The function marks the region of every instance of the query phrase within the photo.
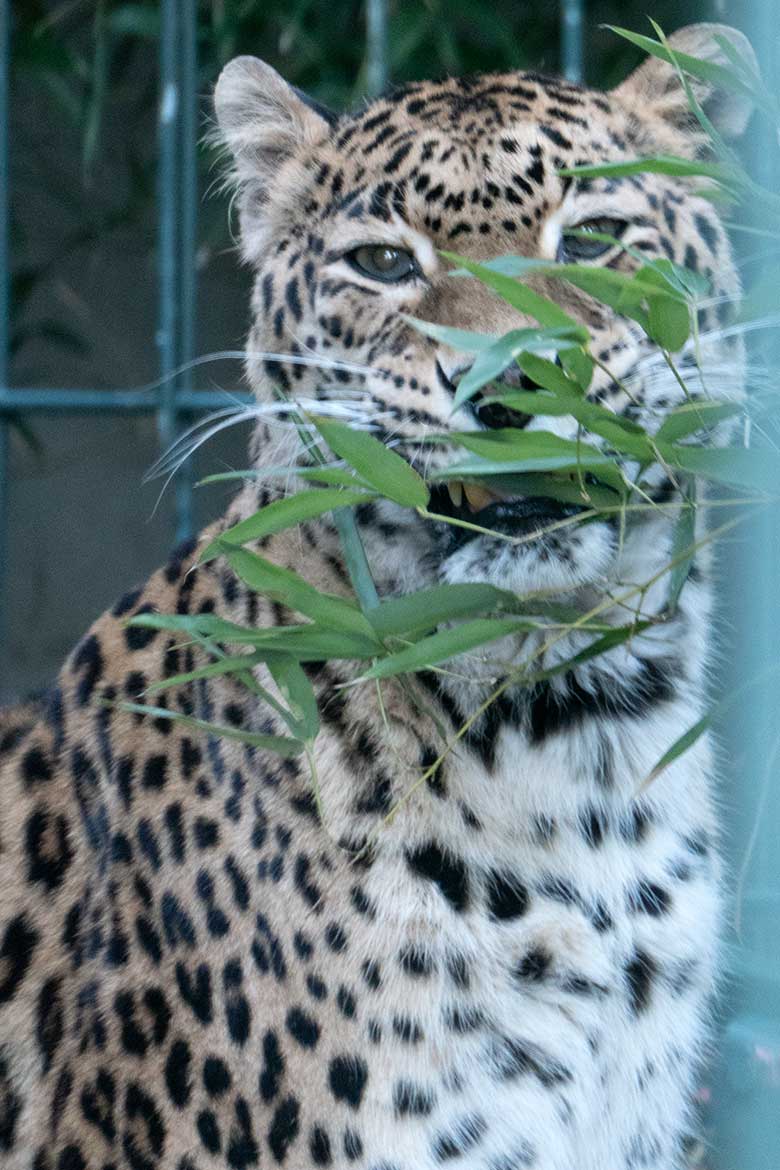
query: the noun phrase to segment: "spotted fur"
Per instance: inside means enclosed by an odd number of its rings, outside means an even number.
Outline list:
[[[427,1170],[449,1164],[474,1170],[678,1170],[706,1040],[716,954],[718,865],[709,748],[703,739],[644,792],[639,785],[663,750],[700,715],[709,625],[708,563],[698,561],[675,618],[567,675],[503,693],[431,774],[441,750],[520,655],[536,650],[547,667],[588,643],[575,633],[551,646],[512,638],[402,687],[343,689],[348,663],[308,663],[323,709],[317,757],[323,824],[302,765],[167,720],[120,710],[153,683],[204,663],[197,645],[125,622],[141,612],[212,613],[261,627],[293,621],[291,613],[249,592],[219,560],[197,567],[195,543],[97,622],[71,654],[55,686],[36,704],[0,720],[3,805],[0,823],[0,1164],[12,1170],[198,1170],[279,1166]],[[499,333],[523,321],[476,282],[451,276],[438,248],[478,258],[509,252],[555,258],[564,227],[604,214],[629,222],[623,242],[651,257],[666,256],[708,275],[725,303],[738,291],[728,245],[714,208],[689,182],[662,176],[567,182],[561,167],[660,152],[694,155],[702,147],[670,68],[652,60],[609,95],[525,72],[411,84],[349,116],[330,119],[259,62],[242,58],[228,66],[216,89],[220,133],[233,158],[242,248],[256,275],[247,373],[261,399],[280,383],[294,395],[355,402],[384,438],[422,468],[444,459],[419,445],[423,433],[478,424],[452,415],[452,396],[464,357],[419,335],[400,314]],[[486,579],[521,592],[542,588],[585,608],[657,573],[668,557],[674,512],[653,513],[624,536],[606,521],[513,545],[492,537],[453,541],[450,529],[390,505],[364,506],[358,519],[379,588],[386,595],[437,582]],[[591,329],[600,361],[592,395],[649,426],[680,392],[635,327],[571,288],[544,278],[536,283]],[[336,533],[327,518],[261,541],[263,554],[336,595],[349,591]],[[278,732],[271,714],[239,683],[216,679],[177,686],[162,698],[172,710],[228,725]],[[360,244],[393,244],[415,255],[417,275],[396,285],[358,275],[343,254]],[[738,389],[742,353],[719,319],[717,300],[701,319],[706,358]],[[290,364],[258,356],[269,351],[356,363],[364,372]],[[711,25],[678,33],[678,47],[716,57]],[[736,134],[748,115],[728,94],[716,109],[721,127]],[[232,523],[272,497],[250,484],[223,523]],[[276,435],[260,424],[252,458],[271,462]],[[661,577],[644,599],[649,613],[662,610],[667,585]],[[630,271],[638,260],[617,248],[597,262]],[[657,498],[674,501],[674,485],[658,479]]]

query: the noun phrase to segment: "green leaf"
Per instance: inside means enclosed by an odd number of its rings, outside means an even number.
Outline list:
[[[377,640],[372,630],[369,637],[321,626],[315,623],[261,629],[244,627],[209,614],[187,615],[173,615],[145,613],[130,619],[127,624],[133,626],[182,632],[197,638],[205,638],[231,645],[246,645],[255,647],[263,659],[270,654],[290,654],[300,661],[316,661],[329,658],[360,659],[375,657],[377,650]]]
[[[257,635],[258,631],[249,629],[211,614],[184,615],[147,612],[135,615],[127,620],[125,624],[130,627],[174,631],[216,639],[222,641],[234,641],[242,640],[239,636],[245,634]]]
[[[568,326],[559,329],[533,330],[514,330],[502,337],[489,348],[479,353],[467,373],[460,379],[453,402],[453,409],[459,408],[488,383],[499,378],[511,363],[524,353],[531,353],[535,350],[545,352],[551,350],[562,351],[580,347],[580,343]]]
[[[584,389],[560,367],[545,357],[530,353],[520,355],[518,362],[520,369],[538,385],[557,397],[563,403],[573,399],[584,400]]]
[[[350,465],[373,487],[385,497],[409,508],[425,507],[428,501],[429,494],[423,478],[403,459],[367,432],[357,431],[342,423],[316,418],[314,422],[331,450]]]
[[[512,392],[502,396],[500,400],[507,406],[531,414],[570,415],[590,431],[608,439],[614,449],[644,462],[654,460],[654,449],[642,427],[630,420],[617,415],[599,404],[588,401],[567,375],[552,362],[530,354],[519,357],[518,362],[523,372],[548,391],[548,395],[526,393],[521,396]],[[538,397],[540,401],[535,406],[533,397]]]
[[[489,643],[510,634],[524,632],[537,628],[538,623],[527,619],[478,619],[433,634],[397,652],[379,660],[361,676],[362,680],[385,678],[399,674],[410,673],[431,667],[467,651]]]
[[[209,663],[205,666],[188,672],[162,679],[147,688],[146,693],[150,695],[195,681],[233,674],[253,693],[269,704],[272,708],[284,721],[295,739],[307,739],[307,725],[303,725],[300,714],[290,712],[264,687],[258,683],[250,669],[264,662],[270,668],[271,662],[293,661],[275,653],[259,652],[234,656],[220,656],[217,661]],[[217,649],[206,641],[205,648],[213,653]]]
[[[448,326],[444,326],[423,320],[407,314],[399,314],[403,319],[422,334],[449,346],[454,349],[469,353],[476,353],[490,349],[501,339],[499,335],[475,332]],[[528,333],[535,332],[529,329]]]
[[[317,736],[319,729],[319,716],[316,698],[311,682],[297,661],[291,657],[273,657],[268,660],[268,668],[282,695],[289,705],[291,714],[295,721],[294,735],[305,741],[311,741]]]
[[[534,260],[510,274],[503,272],[496,261],[485,264],[478,264],[457,254],[444,251],[443,256],[492,289],[505,301],[520,312],[532,317],[546,328],[568,327],[578,332],[584,347],[589,340],[588,331],[556,303],[521,283],[516,277],[526,275],[537,266]],[[573,349],[561,356],[563,363],[585,390],[590,383],[593,370],[592,360],[584,350]]]
[[[780,457],[774,452],[764,449],[729,448],[709,449],[663,443],[657,443],[658,450],[664,460],[670,465],[715,481],[735,486],[769,493],[776,497],[780,483]]]
[[[273,502],[222,533],[206,547],[199,557],[200,562],[204,563],[216,557],[220,551],[220,542],[237,545],[260,539],[343,506],[352,506],[377,497],[373,492],[333,489],[313,489],[300,491],[293,495]]]
[[[370,639],[374,636],[371,625],[353,602],[317,590],[294,571],[277,566],[259,555],[230,544],[219,538],[217,542],[220,550],[239,577],[254,590],[335,630],[342,631]]]
[[[340,486],[350,489],[360,488],[371,491],[371,485],[363,481],[353,470],[334,467],[319,467],[307,468],[290,465],[265,468],[261,470],[253,469],[238,470],[209,475],[198,481],[197,487],[217,483],[244,480],[264,481],[276,477],[289,478],[293,476],[309,481],[320,483],[335,487]]]
[[[588,339],[587,330],[552,300],[534,291],[497,267],[495,261],[483,264],[477,263],[454,253],[443,251],[441,255],[495,291],[509,304],[520,312],[531,316],[545,327],[567,327],[578,332],[584,344]],[[516,273],[524,276],[538,268],[546,268],[546,262],[529,259],[527,263],[518,265]]]
[[[716,87],[752,96],[752,91],[734,71],[716,62],[699,58],[667,48],[660,42],[649,37],[618,26],[605,25],[608,30],[629,41],[647,53],[683,70],[691,75],[707,81]]]
[[[669,577],[666,605],[666,610],[673,614],[676,610],[682,589],[688,578],[696,553],[696,488],[695,481],[690,481],[684,490],[681,510],[674,529],[670,559],[672,566]]]
[[[348,508],[339,508],[333,514],[334,523],[339,534],[344,561],[352,584],[363,611],[367,612],[378,606],[379,598],[359,531],[354,511]]]
[[[614,627],[572,657],[544,670],[534,673],[527,681],[531,683],[545,680],[561,674],[566,673],[576,667],[621,645],[632,638],[641,634],[653,624],[648,621],[639,621],[626,626]]]
[[[378,636],[384,639],[390,636],[410,635],[417,634],[433,629],[444,621],[458,620],[478,613],[505,610],[515,613],[519,604],[515,595],[485,583],[462,583],[437,586],[385,601],[371,613],[370,620]]]
[[[647,333],[663,349],[673,352],[681,350],[688,338],[690,331],[690,315],[687,305],[659,298],[650,300]]]
[[[201,679],[208,679],[249,670],[263,660],[261,655],[251,653],[222,657],[202,667],[197,668],[190,671],[166,677],[151,684],[147,687],[145,693],[151,695]]]
[[[123,711],[159,718],[167,719],[202,731],[208,735],[231,739],[289,758],[302,754],[304,748],[304,743],[287,737],[247,732],[235,727],[218,725],[165,708],[129,702],[120,702],[115,705]]]
[[[697,401],[684,404],[667,414],[655,436],[658,443],[672,443],[738,414],[745,408],[739,403],[726,403],[714,401]]]
[[[523,257],[503,256],[482,266],[514,277],[532,272],[563,279],[625,316],[637,321],[652,339],[663,345],[665,340],[679,341],[681,322],[685,318],[687,339],[688,311],[686,299],[668,280],[662,279],[650,265],[631,275],[611,269],[572,264],[561,264]],[[660,309],[655,305],[657,301],[673,303],[677,308]]]
[[[266,652],[291,655],[299,662],[312,662],[331,659],[371,659],[379,652],[375,635],[370,639],[345,632],[314,624],[283,627],[260,634],[242,639],[245,643],[255,646],[265,657]]]
[[[493,464],[495,471],[526,472],[535,471],[571,470],[596,473],[603,482],[622,492],[624,482],[621,472],[612,458],[587,443],[568,440],[546,431],[521,431],[513,428],[482,432],[452,432],[448,439],[465,447],[481,458]],[[454,475],[456,467],[447,469]]]
[[[663,754],[646,778],[641,786],[642,790],[646,789],[667,767],[691,748],[712,725],[714,717],[714,713],[709,713],[699,720],[674,742],[670,748]]]
[[[586,164],[561,169],[557,172],[561,177],[590,178],[606,177],[613,178],[626,177],[646,173],[655,173],[678,177],[692,177],[699,176],[714,179],[727,185],[738,180],[738,175],[733,169],[722,164],[663,155],[655,155],[637,159],[598,164]]]

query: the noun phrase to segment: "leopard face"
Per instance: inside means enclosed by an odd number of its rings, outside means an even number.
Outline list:
[[[609,95],[528,73],[507,73],[411,84],[369,104],[357,114],[334,118],[296,94],[268,65],[242,57],[225,68],[215,99],[222,136],[235,161],[242,249],[256,273],[247,363],[250,382],[262,400],[276,388],[300,401],[339,404],[424,471],[453,459],[452,444],[422,445],[422,436],[506,424],[506,412],[490,406],[489,392],[454,413],[454,390],[472,358],[418,332],[408,317],[498,335],[535,321],[523,317],[475,280],[456,275],[443,250],[479,261],[506,254],[582,262],[631,272],[646,258],[666,257],[707,277],[712,295],[698,312],[706,366],[728,371],[726,393],[739,392],[742,358],[740,342],[723,327],[739,286],[729,246],[712,204],[691,181],[649,173],[618,179],[571,179],[559,172],[577,164],[627,160],[660,153],[694,157],[702,145],[671,67],[653,58]],[[418,525],[416,581],[488,579],[519,591],[600,586],[648,568],[648,545],[664,556],[670,525],[654,517],[626,544],[608,519],[539,534],[561,510],[529,506],[522,524],[502,525],[500,505],[484,513],[482,526],[525,537],[512,543],[486,535],[466,537],[445,525]],[[598,365],[589,391],[593,399],[654,429],[664,412],[683,400],[683,390],[639,327],[559,279],[545,277],[528,282],[588,328]],[[695,26],[676,35],[678,49],[712,57],[715,26]],[[741,131],[749,114],[743,102],[731,99],[717,108],[721,127],[732,135]],[[535,416],[525,425],[575,438],[576,422]],[[621,247],[566,234],[576,228],[619,236]],[[262,463],[270,432],[261,425],[254,458]],[[659,470],[654,487],[668,498],[670,486]],[[682,369],[693,359],[686,353],[677,356]]]

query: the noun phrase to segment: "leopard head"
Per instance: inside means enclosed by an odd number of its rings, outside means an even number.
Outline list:
[[[219,135],[231,158],[242,254],[255,275],[247,364],[249,381],[262,401],[280,392],[298,401],[340,405],[424,472],[452,458],[453,450],[420,442],[425,435],[507,425],[507,415],[485,393],[453,412],[455,390],[472,358],[418,332],[408,317],[497,335],[532,324],[478,282],[455,275],[442,250],[480,261],[509,253],[633,271],[644,258],[666,257],[707,277],[712,293],[699,312],[701,349],[719,391],[738,393],[744,365],[740,339],[727,329],[727,316],[740,285],[723,226],[700,181],[645,172],[622,178],[568,179],[559,172],[575,166],[666,154],[694,158],[705,144],[674,67],[651,57],[612,92],[603,93],[526,71],[408,83],[347,116],[332,115],[285,82],[270,66],[248,56],[227,64],[215,89]],[[399,516],[389,503],[378,510],[385,520],[416,533],[406,582],[487,580],[519,591],[591,588],[634,577],[668,554],[671,513],[651,514],[634,524],[627,538],[607,519],[540,534],[560,508],[549,501],[502,500],[483,507],[474,517],[481,526],[528,539],[511,542]],[[567,283],[547,275],[528,282],[588,328],[598,364],[590,390],[593,399],[652,428],[684,395],[664,359],[638,327]],[[722,36],[752,60],[753,53],[742,35],[721,25],[695,25],[670,38],[674,50],[723,62]],[[738,136],[751,114],[746,99],[696,80],[695,94],[723,135]],[[524,416],[509,423],[575,437],[573,420]],[[619,237],[621,247],[567,232],[572,227]],[[261,462],[269,428],[260,423],[253,457]],[[668,500],[675,489],[658,469],[655,489]],[[692,367],[692,353],[678,355],[680,368]]]

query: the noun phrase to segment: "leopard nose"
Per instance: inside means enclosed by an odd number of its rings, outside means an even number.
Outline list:
[[[530,422],[533,416],[516,410],[500,402],[492,401],[490,396],[484,396],[480,393],[470,401],[469,406],[472,416],[484,427],[488,429],[501,429],[513,427],[520,429],[525,428]]]
[[[538,384],[520,370],[516,362],[512,360],[492,383],[481,390],[465,404],[465,409],[486,429],[500,429],[510,427],[525,428],[531,420],[532,416],[516,410],[495,400],[503,389],[520,389],[534,391],[538,389]],[[464,362],[446,372],[441,363],[437,360],[437,372],[442,383],[454,397],[458,384],[471,368],[471,362]]]
[[[495,382],[479,391],[469,402],[469,408],[472,415],[486,429],[501,429],[511,427],[522,429],[529,424],[533,416],[515,409],[496,400],[503,390],[520,389],[533,392],[538,389],[538,384],[525,374],[513,360],[504,370]]]

